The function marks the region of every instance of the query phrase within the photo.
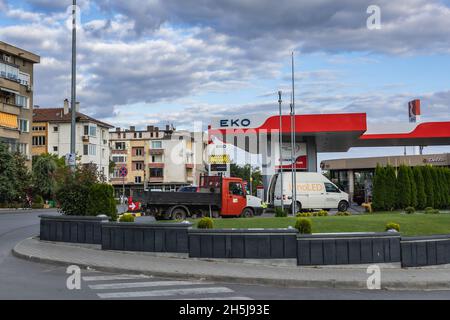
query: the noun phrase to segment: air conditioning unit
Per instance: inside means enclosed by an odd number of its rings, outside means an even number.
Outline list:
[[[82,138],[83,141],[89,141],[89,136],[87,135],[83,135]]]
[[[26,88],[27,92],[29,92],[33,91],[33,89],[32,85],[27,85]]]

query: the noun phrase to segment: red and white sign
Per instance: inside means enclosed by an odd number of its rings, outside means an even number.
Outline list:
[[[140,209],[140,202],[133,202],[132,197],[129,197],[128,200],[128,211],[135,211]]]
[[[420,100],[418,99],[414,99],[416,100],[413,100],[408,103],[409,117],[409,122],[417,122],[418,119],[421,113],[420,108]]]

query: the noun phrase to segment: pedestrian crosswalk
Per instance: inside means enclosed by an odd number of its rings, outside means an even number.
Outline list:
[[[192,299],[199,300],[251,300],[251,298],[236,294],[234,290],[227,287],[204,281],[192,281],[178,280],[154,279],[150,276],[142,275],[130,275],[120,274],[116,275],[92,274],[90,275],[82,276],[82,280],[87,283],[88,288],[96,293],[98,298],[103,299],[140,299],[144,298],[153,299],[165,299],[188,300]]]

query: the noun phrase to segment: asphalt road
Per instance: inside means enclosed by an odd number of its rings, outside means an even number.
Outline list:
[[[139,299],[193,299],[197,300],[208,299],[246,300],[253,299],[383,299],[391,300],[398,299],[450,299],[450,291],[383,291],[322,289],[311,289],[283,288],[263,286],[254,286],[192,281],[188,279],[183,280],[165,279],[150,277],[103,273],[92,270],[81,270],[80,289],[69,290],[66,285],[68,275],[65,267],[29,262],[12,256],[11,251],[15,244],[24,239],[38,234],[39,226],[38,215],[45,213],[56,214],[55,211],[40,211],[10,213],[0,212],[0,299]]]

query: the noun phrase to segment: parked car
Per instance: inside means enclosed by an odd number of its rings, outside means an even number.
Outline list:
[[[198,192],[199,190],[200,189],[196,186],[184,186],[180,188],[179,187],[178,192]]]

